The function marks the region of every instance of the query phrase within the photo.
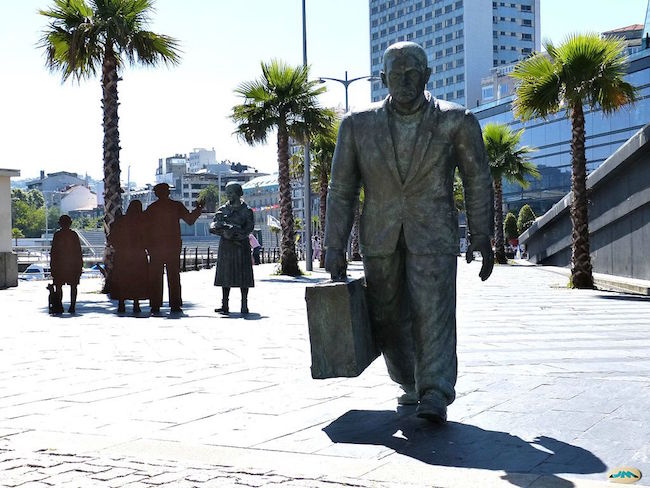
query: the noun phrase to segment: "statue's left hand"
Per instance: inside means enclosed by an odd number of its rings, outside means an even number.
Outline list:
[[[480,252],[482,259],[482,265],[479,276],[483,282],[488,279],[492,272],[494,264],[494,255],[489,237],[485,236],[476,237],[471,239],[471,243],[468,248],[466,254],[466,259],[467,263],[472,263],[474,250]]]

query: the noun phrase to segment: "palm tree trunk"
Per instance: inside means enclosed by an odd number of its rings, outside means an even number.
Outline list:
[[[505,252],[504,232],[503,221],[503,201],[502,180],[500,176],[493,179],[494,193],[494,218],[495,254],[495,258],[498,264],[507,264],[507,258]]]
[[[593,280],[590,253],[588,221],[588,200],[586,184],[587,175],[585,149],[585,121],[582,103],[579,101],[573,105],[571,112],[572,132],[571,150],[572,158],[572,201],[570,211],[572,226],[572,267],[571,278],[573,287],[583,289],[593,289]]]
[[[301,274],[298,266],[295,245],[294,218],[293,220],[289,164],[288,139],[288,134],[286,122],[282,121],[278,126],[278,178],[280,201],[280,219],[282,231],[281,252],[281,271],[282,275],[297,276]]]
[[[325,259],[324,236],[324,228],[326,216],[328,188],[328,173],[323,169],[320,174],[320,180],[319,184],[320,188],[319,195],[320,199],[319,206],[319,216],[321,224],[319,230],[319,239],[321,251],[320,254],[319,265],[320,269],[325,267]]]
[[[119,80],[117,70],[117,60],[110,45],[106,49],[102,69],[102,80],[103,100],[102,98],[104,138],[103,142],[104,174],[104,230],[107,237],[116,216],[117,211],[122,209],[122,203],[120,179],[119,153],[120,149],[118,123],[118,94],[117,85]],[[104,259],[106,270],[106,275],[104,287],[104,292],[109,293],[113,267],[113,250],[111,246],[106,246]]]

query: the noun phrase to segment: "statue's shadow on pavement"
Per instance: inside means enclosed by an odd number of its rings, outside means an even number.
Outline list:
[[[333,443],[365,444],[386,446],[398,453],[432,465],[505,471],[504,479],[516,486],[526,486],[531,483],[529,478],[525,480],[516,474],[536,474],[554,476],[552,487],[569,488],[575,484],[553,475],[560,473],[571,474],[587,474],[604,472],[607,468],[601,460],[589,451],[553,438],[541,436],[530,442],[505,432],[486,430],[473,425],[451,422],[439,427],[416,417],[413,408],[406,407],[393,411],[378,411],[350,410],[323,429]]]

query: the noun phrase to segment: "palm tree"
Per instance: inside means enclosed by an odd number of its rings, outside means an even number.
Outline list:
[[[278,179],[280,198],[280,209],[282,233],[281,252],[281,274],[295,276],[300,275],[295,248],[295,237],[291,195],[288,145],[290,137],[302,142],[306,136],[312,137],[322,132],[332,125],[334,114],[331,110],[320,107],[317,97],[326,90],[318,81],[310,81],[308,66],[291,67],[277,59],[267,63],[261,62],[262,78],[240,84],[234,92],[245,100],[242,104],[233,107],[232,118],[237,125],[236,134],[250,145],[265,143],[270,132],[277,130]]]
[[[591,109],[598,107],[607,115],[636,99],[636,88],[624,80],[626,62],[624,42],[620,39],[602,38],[596,34],[572,34],[562,44],[556,47],[549,40],[544,43],[548,56],[537,54],[519,63],[512,74],[519,82],[513,107],[515,115],[524,120],[539,117],[545,118],[563,108],[569,113],[572,126],[571,148],[572,160],[572,200],[570,212],[572,224],[572,263],[571,284],[577,288],[593,288],[593,281],[589,242],[588,217],[588,199],[586,185],[585,124],[583,105],[587,104]]]
[[[515,133],[505,124],[489,123],[483,128],[483,137],[489,161],[491,175],[493,180],[494,194],[494,214],[495,256],[498,263],[507,264],[505,249],[503,219],[503,199],[502,182],[504,178],[510,182],[519,184],[523,188],[527,188],[530,184],[526,177],[539,178],[540,175],[535,165],[525,158],[533,149],[527,146],[518,147],[524,128]]]
[[[53,6],[47,10],[39,10],[40,14],[50,19],[39,45],[46,52],[46,65],[52,72],[61,72],[64,83],[70,77],[80,80],[94,77],[101,68],[101,76],[104,138],[103,144],[104,194],[104,229],[107,234],[115,218],[117,210],[122,208],[119,159],[118,102],[117,86],[120,72],[126,63],[133,65],[157,66],[162,62],[169,66],[180,62],[178,40],[146,30],[150,15],[153,11],[153,0],[53,0]],[[107,245],[106,266],[109,275],[112,269],[112,256]]]
[[[328,127],[322,132],[316,134],[310,142],[311,168],[310,172],[312,189],[319,194],[319,214],[318,221],[324,224],[327,206],[327,201],[328,187],[331,174],[331,166],[340,122],[335,119],[332,125]],[[304,150],[292,157],[293,166],[292,167],[293,177],[301,177],[304,170]],[[324,239],[324,228],[321,224],[319,228],[319,237],[321,244]],[[325,253],[321,251],[319,266],[324,268]]]

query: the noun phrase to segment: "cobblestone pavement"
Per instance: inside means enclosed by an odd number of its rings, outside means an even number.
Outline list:
[[[635,466],[650,475],[650,299],[608,292],[568,290],[565,277],[536,267],[499,266],[486,284],[477,278],[479,264],[459,263],[458,334],[459,365],[458,398],[449,410],[449,424],[439,429],[414,417],[412,408],[395,409],[395,390],[380,359],[358,378],[312,381],[303,288],[326,278],[320,270],[298,279],[272,275],[272,265],[255,266],[256,286],[250,293],[251,316],[217,317],[218,291],[212,285],[212,270],[183,273],[184,315],[174,317],[165,309],[160,317],[116,315],[116,305],[99,292],[100,280],[83,280],[76,316],[48,317],[45,283],[29,282],[0,293],[0,486],[143,487],[281,486],[285,487],[514,486],[531,488],[605,486],[607,471],[617,466]],[[232,290],[231,309],[239,309],[239,291]]]

